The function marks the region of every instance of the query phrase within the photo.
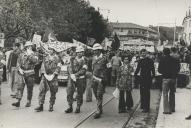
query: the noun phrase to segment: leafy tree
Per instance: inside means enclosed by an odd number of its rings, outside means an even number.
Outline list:
[[[71,41],[73,38],[80,41],[85,42],[87,41],[87,37],[91,37],[95,38],[100,43],[109,32],[107,26],[107,21],[103,19],[100,13],[83,0],[1,0],[0,3],[1,10],[0,13],[0,31],[4,32],[6,36],[5,36],[7,40],[12,37],[22,37],[26,40],[31,39],[34,32],[36,32],[42,36],[48,28],[53,30],[56,35],[57,39],[61,41]]]

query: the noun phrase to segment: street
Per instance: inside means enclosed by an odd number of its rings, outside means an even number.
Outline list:
[[[49,93],[47,93],[45,102],[44,111],[39,113],[35,112],[34,108],[38,106],[38,84],[34,88],[34,92],[32,104],[31,108],[25,108],[26,98],[26,91],[24,94],[20,107],[16,108],[10,105],[16,100],[10,97],[10,89],[5,82],[2,85],[2,104],[0,107],[0,128],[57,128],[72,128],[76,127],[83,128],[97,128],[99,125],[99,128],[121,128],[127,121],[130,117],[132,112],[125,113],[119,114],[118,111],[118,99],[112,97],[112,93],[115,89],[111,87],[106,87],[106,92],[104,96],[104,103],[103,114],[101,118],[96,120],[92,116],[96,109],[96,101],[94,97],[92,102],[88,102],[88,103],[84,101],[84,103],[81,109],[81,113],[77,114],[73,113],[69,114],[65,114],[64,110],[68,107],[66,99],[66,87],[59,87],[59,90],[57,94],[56,104],[55,104],[53,112],[48,112],[49,100]],[[132,93],[134,101],[134,108],[136,108],[139,103],[139,89],[134,89]],[[159,94],[154,92],[160,92],[157,90],[153,90],[151,95],[157,95]],[[74,110],[76,105],[74,101]],[[152,105],[151,107],[157,107]],[[85,94],[84,97],[85,100]]]

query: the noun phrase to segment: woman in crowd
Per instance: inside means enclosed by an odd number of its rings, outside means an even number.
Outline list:
[[[131,93],[133,80],[132,81],[133,75],[132,77],[133,69],[133,68],[130,63],[131,60],[130,57],[125,57],[123,61],[123,65],[120,67],[117,75],[117,79],[116,84],[120,92],[119,93],[119,104],[118,109],[119,107],[119,113],[127,112],[126,111],[126,110],[130,110],[133,106],[133,102],[132,95]]]

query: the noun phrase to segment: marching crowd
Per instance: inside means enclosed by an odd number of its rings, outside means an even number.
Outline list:
[[[150,53],[144,49],[141,50],[139,54],[127,52],[121,52],[117,51],[113,53],[109,52],[104,52],[101,45],[95,42],[92,49],[94,51],[86,50],[82,47],[72,48],[66,52],[70,57],[70,62],[67,67],[68,74],[67,89],[67,97],[68,107],[65,111],[65,113],[69,113],[73,112],[73,103],[76,98],[77,107],[75,109],[75,113],[80,113],[80,109],[83,103],[83,95],[86,91],[86,102],[92,102],[92,89],[96,98],[97,104],[97,111],[94,116],[95,119],[100,118],[103,110],[102,109],[103,97],[108,79],[108,70],[110,67],[111,82],[109,83],[119,89],[119,103],[118,108],[120,113],[126,112],[132,109],[133,105],[133,98],[131,92],[136,83],[134,79],[135,79],[139,76],[141,106],[142,112],[147,113],[150,109],[150,91],[155,74],[155,69],[154,62],[159,60],[158,72],[162,74],[163,80],[162,86],[164,103],[164,114],[170,114],[175,111],[175,100],[176,82],[177,76],[180,70],[181,54],[178,53],[176,48],[164,48],[163,54],[155,54]],[[5,59],[5,56],[3,52],[3,47],[0,46],[0,73],[3,73],[3,68],[5,64],[8,72],[9,83],[12,92],[11,96],[17,99],[17,102],[13,103],[12,106],[19,107],[23,96],[25,85],[27,89],[27,102],[25,107],[30,107],[33,93],[33,89],[35,82],[35,67],[40,64],[41,81],[39,87],[39,97],[38,95],[39,104],[34,110],[38,112],[42,112],[44,108],[43,107],[47,91],[50,91],[49,111],[52,112],[58,90],[58,76],[61,70],[62,65],[66,62],[63,62],[64,54],[59,53],[55,47],[49,46],[47,50],[41,47],[35,48],[31,41],[27,41],[24,46],[24,49],[21,50],[20,43],[16,43],[13,50],[10,52],[9,57]],[[136,69],[132,64],[137,63]],[[76,97],[74,95],[76,91]],[[1,102],[1,96],[0,98],[0,104]]]

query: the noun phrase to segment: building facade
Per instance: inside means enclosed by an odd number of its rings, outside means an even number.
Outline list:
[[[190,8],[186,13],[186,15],[183,20],[183,24],[182,22],[183,28],[184,28],[182,37],[186,44],[186,45],[190,45],[191,43],[191,13]]]
[[[111,26],[113,31],[112,35],[115,35],[115,33],[117,34],[120,40],[120,41],[125,42],[129,40],[136,39],[140,39],[156,42],[158,42],[159,36],[158,32],[150,28],[141,26],[136,24],[130,23],[123,23],[114,22],[110,23]]]

